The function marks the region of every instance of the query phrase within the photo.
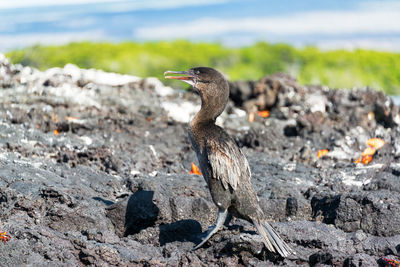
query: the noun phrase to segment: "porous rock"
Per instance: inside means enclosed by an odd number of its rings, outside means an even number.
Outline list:
[[[399,108],[385,95],[367,88],[356,90],[333,90],[320,86],[303,86],[287,75],[277,74],[259,80],[233,83],[231,101],[220,122],[242,148],[250,163],[253,184],[267,218],[296,253],[285,260],[267,251],[252,224],[235,218],[198,250],[192,251],[193,246],[201,240],[203,233],[215,220],[217,212],[202,176],[189,175],[191,162],[197,162],[187,137],[187,121],[199,105],[199,98],[190,92],[183,94],[163,85],[157,79],[142,79],[127,75],[112,74],[97,70],[84,70],[72,65],[42,72],[30,67],[12,64],[2,55],[0,61],[0,217],[0,230],[9,232],[12,239],[5,244],[0,243],[0,265],[70,266],[176,266],[180,265],[201,266],[267,266],[271,265],[290,266],[375,266],[382,256],[395,258],[400,256],[399,200],[400,146]],[[354,164],[370,137],[378,137],[386,141],[385,146],[377,151],[369,165]],[[238,108],[250,111],[270,109],[270,117],[266,118],[257,115],[252,123]],[[329,153],[319,159],[316,152],[321,149],[328,149]],[[171,107],[180,109],[173,113]]]

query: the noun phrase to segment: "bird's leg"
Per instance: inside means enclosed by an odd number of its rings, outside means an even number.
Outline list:
[[[227,226],[228,228],[230,221],[231,223],[232,218],[232,214],[228,212],[228,213],[225,220],[224,225],[225,226]]]
[[[216,221],[214,226],[210,229],[209,228],[208,233],[207,235],[202,242],[197,245],[192,249],[195,250],[202,246],[206,241],[212,237],[212,235],[216,233],[221,228],[224,223],[228,213],[227,209],[220,209],[218,212],[218,217]]]

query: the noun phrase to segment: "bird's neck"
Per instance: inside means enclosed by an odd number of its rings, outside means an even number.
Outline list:
[[[197,114],[194,117],[191,123],[192,125],[207,124],[215,124],[216,119],[223,111],[225,109],[226,103],[221,103],[218,98],[208,99],[204,99],[202,95],[201,98],[201,108]]]
[[[196,114],[191,122],[191,126],[196,126],[204,124],[215,124],[215,120],[210,114],[208,111],[202,108],[201,108],[199,112]]]

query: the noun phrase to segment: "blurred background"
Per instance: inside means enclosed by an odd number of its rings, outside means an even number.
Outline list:
[[[22,0],[14,1],[0,0],[0,51],[10,58],[12,62],[44,69],[63,66],[69,62],[84,68],[96,68],[114,72],[125,73],[143,77],[154,76],[162,79],[164,70],[182,70],[201,65],[215,67],[227,74],[231,80],[254,80],[275,72],[283,72],[291,74],[303,84],[320,84],[335,88],[348,88],[368,86],[391,95],[400,95],[400,1],[377,0],[373,1],[351,0],[322,1],[314,0],[305,1],[289,0],[274,1],[264,0],[162,0],[115,1],[107,0]],[[172,84],[177,87],[183,84]]]

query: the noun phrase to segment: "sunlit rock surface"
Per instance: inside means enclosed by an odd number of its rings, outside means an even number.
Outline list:
[[[266,251],[260,238],[250,224],[241,220],[234,220],[197,251],[190,251],[201,239],[201,235],[216,219],[216,210],[202,177],[189,174],[191,162],[197,162],[187,137],[187,123],[200,107],[199,97],[191,92],[178,91],[164,85],[155,78],[142,78],[93,70],[83,70],[73,65],[41,71],[28,67],[10,64],[4,56],[0,56],[0,223],[0,230],[9,232],[12,239],[5,244],[0,243],[0,265],[9,266],[31,265],[35,266],[86,265],[108,266],[115,265],[177,266],[184,265],[304,266],[313,265],[377,266],[382,255],[394,259],[400,257],[400,121],[399,108],[385,95],[366,88],[358,90],[333,90],[320,86],[301,86],[292,78],[282,74],[265,77],[257,81],[231,83],[231,101],[218,122],[233,136],[248,158],[253,174],[252,181],[268,219],[297,254],[284,260]],[[369,164],[354,163],[367,146],[366,141],[373,136],[385,140],[385,145],[376,152]],[[267,109],[271,112],[268,118],[261,117],[255,112]],[[317,159],[317,151],[327,148],[329,153]],[[250,112],[256,113],[253,122],[248,121]]]

